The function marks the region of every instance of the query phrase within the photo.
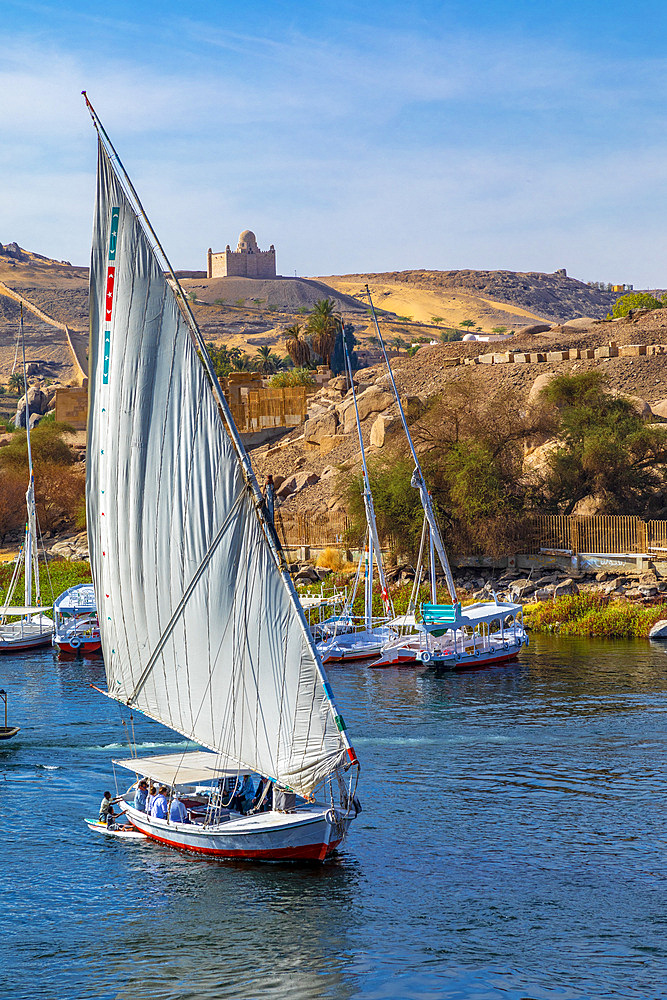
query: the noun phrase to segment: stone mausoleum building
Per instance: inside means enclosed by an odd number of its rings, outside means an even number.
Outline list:
[[[256,278],[276,278],[276,264],[275,249],[272,244],[267,252],[258,249],[255,235],[252,231],[246,230],[240,234],[236,251],[232,252],[228,244],[224,252],[213,253],[210,247],[207,254],[207,278],[228,276]]]

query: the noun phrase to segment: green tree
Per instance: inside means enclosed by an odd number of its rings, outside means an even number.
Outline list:
[[[492,328],[492,333],[497,334],[504,334],[508,331],[506,326],[496,326]]]
[[[540,393],[541,401],[552,411],[558,444],[551,455],[541,488],[546,504],[565,514],[571,513],[578,501],[592,494],[603,503],[603,513],[644,514],[662,503],[662,493],[667,486],[667,430],[647,426],[628,399],[606,391],[604,378],[597,370],[570,376],[560,376],[552,380]]]
[[[304,328],[299,323],[295,323],[285,329],[285,346],[289,356],[296,367],[303,367],[308,365],[311,360],[311,349],[307,334]]]
[[[439,324],[443,322],[444,318],[445,317],[439,316],[433,316],[432,315],[431,320],[433,324]]]
[[[616,318],[627,316],[630,310],[638,308],[645,308],[651,310],[658,309],[663,307],[663,303],[659,300],[649,293],[634,292],[622,296],[617,299],[612,308],[611,317]]]
[[[470,319],[467,319],[460,321],[459,326],[463,327],[467,327],[470,328],[475,326],[476,324],[474,320]]]
[[[263,345],[258,348],[256,356],[253,360],[257,370],[266,375],[271,375],[283,367],[283,360],[277,354],[273,353],[268,345]]]
[[[309,317],[307,327],[311,338],[313,349],[323,360],[326,365],[331,366],[331,360],[338,335],[342,333],[342,320],[340,314],[335,309],[335,302],[327,298],[317,301]]]
[[[12,388],[17,395],[22,395],[24,390],[24,380],[23,375],[17,372],[15,372],[10,376],[8,384],[10,388]]]

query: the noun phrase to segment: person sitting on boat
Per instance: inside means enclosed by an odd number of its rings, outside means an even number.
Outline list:
[[[168,812],[168,800],[167,798],[168,790],[166,786],[162,785],[159,790],[159,794],[156,796],[151,808],[150,818],[155,818],[166,819]]]
[[[188,823],[190,822],[187,810],[182,801],[175,795],[172,801],[169,814],[170,820],[171,822]]]
[[[243,777],[243,782],[239,790],[234,796],[231,803],[231,808],[235,809],[244,814],[251,808],[255,795],[255,790],[254,781],[251,775],[247,773]]]
[[[99,820],[106,823],[107,827],[111,827],[114,824],[115,816],[113,805],[111,792],[107,790],[104,792],[104,796],[101,802],[100,807]]]
[[[145,812],[146,810],[148,793],[148,786],[145,779],[141,779],[138,784],[134,799],[134,808],[139,811]]]
[[[145,810],[147,815],[150,816],[152,807],[154,802],[157,795],[157,789],[155,785],[151,783],[149,791],[146,802]]]

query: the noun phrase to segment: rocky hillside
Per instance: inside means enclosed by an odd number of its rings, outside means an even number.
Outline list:
[[[521,316],[538,317],[556,322],[565,322],[577,317],[604,318],[619,294],[601,291],[566,275],[564,271],[547,274],[535,272],[455,270],[447,271],[410,270],[406,271],[344,275],[322,279],[361,296],[366,283],[380,290],[379,305],[393,292],[408,297],[412,293],[419,302],[419,292],[437,293],[452,297],[462,296],[472,310],[477,299],[477,306],[502,303],[511,307],[507,318],[514,317],[513,326],[526,324],[520,322]]]

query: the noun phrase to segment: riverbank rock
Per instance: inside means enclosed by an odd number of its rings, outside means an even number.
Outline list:
[[[657,639],[663,641],[667,641],[667,620],[663,619],[658,621],[652,628],[649,633],[649,639]]]
[[[554,598],[573,595],[577,595],[579,592],[579,587],[572,578],[568,578],[556,586],[553,593]]]

